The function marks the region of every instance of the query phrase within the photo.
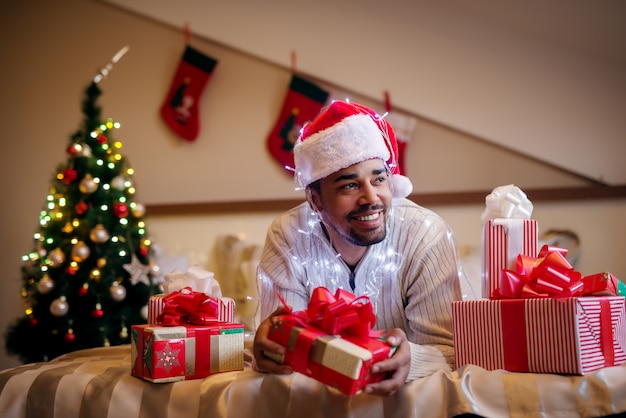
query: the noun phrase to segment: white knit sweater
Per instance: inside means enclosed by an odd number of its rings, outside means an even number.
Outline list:
[[[295,310],[306,309],[313,288],[324,286],[334,293],[338,287],[359,295],[367,295],[374,305],[377,319],[376,328],[389,330],[399,328],[405,331],[410,342],[411,352],[411,367],[407,381],[428,375],[439,369],[449,370],[454,367],[454,355],[451,325],[451,301],[461,299],[459,280],[462,273],[455,240],[447,223],[438,215],[406,199],[394,200],[387,226],[387,237],[381,242],[369,247],[353,273],[335,251],[321,228],[318,216],[304,203],[279,216],[269,228],[258,271],[261,318],[265,318],[280,305],[276,292]],[[349,284],[353,277],[354,289]]]

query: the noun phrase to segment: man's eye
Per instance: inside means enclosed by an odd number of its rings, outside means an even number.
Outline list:
[[[385,182],[387,178],[384,176],[382,176],[375,179],[376,184],[377,183],[381,183]]]
[[[348,183],[341,185],[341,187],[340,188],[344,190],[352,189],[356,187],[356,183]]]

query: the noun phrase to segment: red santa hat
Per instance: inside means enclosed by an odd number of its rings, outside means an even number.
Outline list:
[[[360,162],[375,158],[379,158],[386,162],[391,176],[391,184],[394,197],[406,197],[412,192],[412,182],[405,176],[401,175],[398,163],[398,146],[394,131],[390,124],[373,110],[359,104],[341,101],[334,101],[319,114],[316,119],[304,126],[294,148],[295,175],[300,186],[304,187],[335,172]]]

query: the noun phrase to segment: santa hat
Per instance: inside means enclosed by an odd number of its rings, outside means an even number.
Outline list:
[[[374,111],[362,105],[341,101],[334,101],[319,114],[316,119],[304,126],[294,148],[295,175],[300,186],[304,187],[333,173],[357,163],[378,157],[387,163],[391,175],[391,184],[394,197],[406,197],[412,192],[411,180],[400,174],[398,162],[398,147],[396,138],[391,125]]]

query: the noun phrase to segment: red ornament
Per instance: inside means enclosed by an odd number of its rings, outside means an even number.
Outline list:
[[[149,251],[147,247],[143,246],[139,248],[139,254],[145,257],[148,255]]]
[[[29,324],[31,327],[35,327],[36,326],[38,322],[37,318],[33,317],[30,317],[29,320]]]
[[[97,136],[97,141],[101,144],[106,144],[108,142],[108,138],[104,135],[101,134]]]
[[[78,150],[75,145],[76,144],[72,144],[68,146],[67,151],[67,152],[69,155],[73,155],[77,154]]]
[[[75,335],[72,330],[69,330],[64,336],[64,338],[65,342],[70,343],[72,343],[75,339]]]
[[[85,284],[79,289],[78,294],[78,295],[82,297],[86,295],[88,291],[88,284]]]
[[[103,310],[100,308],[96,308],[98,309],[94,309],[94,311],[92,313],[93,317],[96,318],[102,318],[104,314]]]
[[[123,218],[127,217],[129,212],[127,204],[118,202],[119,203],[115,203],[113,207],[113,211],[116,216],[120,218]]]
[[[75,206],[75,210],[77,214],[81,215],[85,213],[88,209],[90,207],[83,201],[79,201]]]
[[[77,171],[73,169],[69,168],[63,171],[62,176],[62,181],[66,184],[70,184],[74,182],[77,179],[78,175]]]
[[[70,265],[66,268],[65,273],[72,276],[75,276],[77,271],[77,268]]]

